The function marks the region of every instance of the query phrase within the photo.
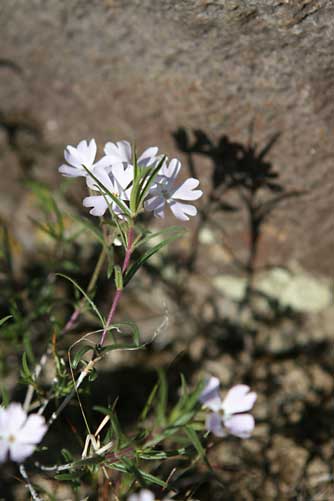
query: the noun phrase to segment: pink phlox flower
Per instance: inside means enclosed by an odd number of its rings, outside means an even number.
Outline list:
[[[115,143],[107,142],[105,145],[104,151],[107,158],[111,165],[116,164],[122,163],[126,166],[132,166],[132,149],[130,143],[127,141],[123,140]],[[149,147],[139,156],[137,160],[137,164],[141,167],[146,167],[151,166],[155,163],[157,159],[158,147]]]
[[[172,159],[169,163],[166,160],[160,170],[156,181],[150,189],[149,196],[144,205],[145,209],[149,211],[153,211],[155,217],[164,218],[164,213],[165,203],[169,206],[176,218],[184,221],[188,221],[190,216],[194,216],[198,213],[196,207],[192,205],[183,203],[180,201],[191,201],[196,200],[202,196],[203,192],[200,190],[196,190],[200,181],[194,178],[189,178],[183,182],[180,186],[175,187],[175,182],[181,168],[180,160]]]
[[[205,386],[199,398],[200,401],[204,407],[209,409],[213,411],[219,411],[222,406],[222,400],[220,394],[220,380],[216,377],[210,377],[207,381]]]
[[[133,170],[132,166],[128,167],[124,167],[124,165],[120,163],[106,169],[102,167],[95,168],[93,173],[95,178],[102,184],[105,189],[122,201],[125,202],[129,200],[131,192],[133,177]],[[116,203],[102,188],[92,176],[87,176],[87,185],[92,190],[99,191],[100,195],[94,195],[86,197],[83,201],[84,207],[91,207],[90,214],[97,216],[101,216],[105,213],[109,206],[116,214],[122,217],[122,213],[121,209]]]
[[[206,417],[206,428],[215,435],[220,437],[225,436],[227,432],[241,438],[248,438],[254,429],[255,423],[254,417],[248,413],[253,407],[257,397],[256,392],[251,392],[249,386],[240,384],[233,387],[229,390],[224,400],[219,403],[220,397],[218,392],[219,384],[217,384],[217,378],[211,378],[201,395],[200,400],[203,405],[213,411]]]
[[[87,176],[87,172],[84,167],[90,171],[91,171],[97,167],[107,167],[109,164],[109,160],[104,157],[95,164],[95,160],[97,148],[95,140],[91,139],[89,142],[85,140],[80,141],[76,147],[69,145],[64,149],[64,156],[67,164],[62,164],[58,169],[60,173],[67,177],[72,177]]]
[[[0,463],[4,462],[8,457],[12,460],[18,463],[22,462],[33,453],[37,445],[41,441],[47,430],[47,428],[44,417],[37,414],[33,414],[27,415],[20,403],[12,403],[6,408],[0,406]]]

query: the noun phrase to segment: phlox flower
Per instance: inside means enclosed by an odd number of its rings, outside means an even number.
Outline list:
[[[154,495],[150,490],[146,489],[142,489],[142,490],[135,494],[131,494],[128,498],[127,501],[153,501],[155,500],[155,496]]]
[[[201,394],[199,399],[203,406],[210,409],[214,411],[220,411],[222,404],[222,400],[220,394],[220,380],[216,377],[210,377],[207,382],[205,387]]]
[[[127,141],[123,140],[115,143],[109,142],[105,143],[104,151],[107,158],[111,165],[115,164],[122,163],[126,166],[128,165],[132,166],[132,149],[130,143]],[[137,164],[141,167],[145,167],[152,166],[157,159],[158,147],[149,147],[141,154],[137,160]]]
[[[131,193],[131,184],[133,180],[133,169],[131,166],[126,168],[121,164],[117,164],[107,169],[100,167],[94,168],[94,176],[109,192],[122,201],[128,201]],[[112,199],[109,195],[105,193],[92,176],[87,176],[87,184],[89,188],[100,192],[100,194],[86,197],[83,201],[83,205],[86,207],[91,207],[90,214],[97,216],[102,216],[110,206],[113,211],[121,217],[123,216],[120,208]]]
[[[224,400],[221,400],[219,393],[219,382],[217,378],[212,377],[208,381],[200,397],[202,405],[212,411],[206,418],[206,428],[216,436],[223,437],[228,433],[243,438],[248,438],[251,434],[255,425],[254,417],[248,413],[252,408],[256,400],[257,396],[255,392],[251,392],[249,386],[240,384],[233,387],[229,390]]]
[[[95,159],[97,150],[95,139],[91,139],[89,142],[85,140],[80,141],[76,147],[69,145],[64,149],[64,156],[67,164],[62,164],[58,169],[60,173],[67,177],[72,177],[87,176],[87,172],[84,167],[90,171],[91,171],[97,167],[107,167],[109,164],[109,160],[105,157],[95,163]]]
[[[47,430],[44,417],[37,414],[31,414],[28,416],[20,403],[12,403],[6,408],[0,406],[0,463],[4,462],[8,457],[15,462],[21,463],[34,452],[37,444],[41,441]]]
[[[167,203],[176,218],[185,221],[189,220],[189,216],[194,216],[198,213],[196,207],[192,205],[183,203],[180,201],[191,201],[196,200],[202,196],[203,192],[195,189],[199,184],[199,180],[193,178],[189,178],[183,182],[180,186],[175,187],[175,182],[181,168],[180,160],[173,159],[168,163],[166,160],[160,170],[156,181],[151,187],[148,198],[144,205],[145,209],[149,211],[153,211],[155,217],[164,218],[164,210]]]

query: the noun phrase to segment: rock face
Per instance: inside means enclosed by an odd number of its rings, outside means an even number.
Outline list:
[[[108,139],[134,138],[140,147],[156,143],[171,156],[179,153],[171,133],[182,126],[191,131],[198,128],[215,142],[224,134],[230,141],[247,144],[251,127],[254,142],[263,147],[276,133],[281,135],[268,155],[285,189],[303,191],[303,196],[288,198],[273,215],[263,232],[261,262],[267,263],[267,245],[274,250],[274,259],[298,261],[309,270],[328,274],[334,270],[331,248],[334,242],[332,210],[334,206],[332,194],[333,181],[334,73],[333,57],[334,5],[332,0],[131,0],[71,0],[66,2],[34,0],[2,0],[0,10],[1,47],[0,60],[0,124],[2,128],[0,156],[1,184],[5,191],[0,207],[2,218],[13,220],[12,209],[17,208],[23,192],[16,182],[23,174],[43,179],[56,180],[55,166],[59,163],[64,145],[92,135],[102,142]],[[196,159],[204,184],[210,173],[203,155]],[[232,237],[241,242],[247,229],[236,226]]]

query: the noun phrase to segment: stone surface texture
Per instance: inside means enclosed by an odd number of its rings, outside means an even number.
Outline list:
[[[334,5],[332,0],[73,0],[63,2],[57,0],[2,0],[0,7],[0,167],[2,200],[0,204],[1,218],[13,224],[28,211],[25,192],[18,182],[27,175],[57,183],[56,167],[60,162],[64,145],[77,143],[82,138],[94,136],[99,141],[126,138],[135,139],[140,148],[156,143],[171,156],[179,154],[171,133],[181,126],[189,130],[200,129],[215,141],[224,134],[231,140],[246,144],[253,123],[253,140],[262,147],[275,132],[281,135],[268,157],[279,174],[281,183],[289,190],[303,190],[303,196],[285,201],[274,214],[263,232],[263,262],[267,264],[267,244],[281,262],[295,260],[308,270],[321,274],[331,274],[334,269],[332,253],[334,239],[332,211],[334,207],[333,188],[334,67],[333,63]],[[198,165],[205,187],[209,174],[208,167],[200,156]],[[245,229],[237,224],[232,229],[237,243],[243,243]]]

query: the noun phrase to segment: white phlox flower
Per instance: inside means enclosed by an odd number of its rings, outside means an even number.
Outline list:
[[[142,489],[142,490],[135,494],[131,494],[128,498],[127,501],[153,501],[155,500],[155,496],[154,495],[150,490],[146,489]]]
[[[95,159],[97,150],[95,139],[91,139],[89,142],[85,140],[80,141],[76,147],[69,145],[64,149],[64,156],[67,164],[62,164],[58,169],[60,173],[67,177],[72,177],[87,176],[87,172],[84,167],[90,171],[91,171],[97,167],[106,167],[110,165],[109,160],[105,157],[95,163]]]
[[[0,463],[4,462],[9,458],[18,463],[22,462],[33,453],[37,445],[41,441],[47,430],[47,428],[44,417],[37,414],[33,414],[27,415],[20,403],[12,403],[6,408],[0,406]]]
[[[133,177],[133,166],[125,167],[122,164],[116,164],[106,169],[102,167],[95,168],[93,173],[95,178],[111,193],[116,197],[124,202],[129,200],[131,192]],[[86,197],[83,201],[83,205],[86,207],[91,207],[90,214],[97,216],[103,216],[109,205],[113,211],[121,217],[122,217],[122,212],[119,206],[112,199],[108,194],[104,193],[102,188],[98,184],[96,180],[91,176],[87,176],[87,184],[89,188],[100,192],[100,194]]]
[[[126,165],[124,166],[132,165],[132,149],[130,143],[127,141],[123,140],[115,143],[109,142],[105,143],[104,151],[107,159],[111,165],[122,163]],[[138,166],[142,167],[146,167],[151,166],[155,163],[157,159],[158,147],[149,147],[141,154],[137,160]]]
[[[248,438],[254,429],[255,423],[254,417],[248,413],[253,407],[257,397],[256,392],[251,392],[249,386],[240,384],[233,387],[229,390],[224,400],[220,400],[219,389],[219,381],[212,377],[208,381],[200,397],[200,400],[204,407],[214,411],[208,415],[206,419],[206,429],[217,436],[222,437],[229,433],[242,438]]]
[[[188,204],[182,203],[182,201],[191,201],[196,200],[202,196],[203,192],[195,189],[199,186],[199,180],[194,178],[188,178],[179,186],[175,188],[175,182],[181,168],[180,160],[173,159],[168,163],[166,160],[159,172],[156,183],[153,184],[149,192],[149,196],[144,205],[145,209],[153,212],[155,217],[164,218],[164,210],[167,203],[176,218],[185,221],[189,220],[189,216],[194,216],[198,213],[195,206]]]
[[[107,142],[104,148],[105,155],[98,161],[96,161],[97,146],[95,140],[81,140],[76,147],[68,145],[63,153],[67,163],[59,166],[59,172],[68,177],[85,177],[88,186],[91,190],[99,192],[86,197],[83,201],[84,206],[90,208],[90,214],[97,216],[104,215],[109,206],[122,220],[128,214],[130,195],[134,180],[134,169],[131,143],[124,140],[113,143]],[[138,200],[141,206],[135,209],[142,210],[142,202],[145,210],[152,211],[155,217],[161,218],[165,217],[165,209],[166,203],[177,218],[183,221],[188,221],[189,217],[198,214],[195,206],[185,202],[194,201],[201,197],[203,193],[199,188],[199,179],[189,178],[177,186],[176,180],[181,168],[180,160],[174,159],[170,161],[159,153],[155,145],[144,150],[135,163],[139,168],[139,176],[136,180],[136,186],[140,191],[140,198],[136,197],[135,204]],[[114,201],[114,197],[118,198],[121,203],[119,204]],[[156,176],[152,180],[152,172]]]

